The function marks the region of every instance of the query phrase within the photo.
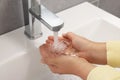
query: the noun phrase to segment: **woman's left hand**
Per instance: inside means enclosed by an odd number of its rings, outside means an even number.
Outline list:
[[[66,55],[56,56],[52,53],[49,51],[49,47],[48,44],[43,44],[45,45],[40,46],[40,52],[42,56],[42,61],[46,64],[48,65],[52,72],[62,74],[72,74],[77,75],[84,79],[86,79],[88,74],[95,66],[94,66],[88,62],[88,61],[83,58],[82,58],[75,56],[68,56]]]

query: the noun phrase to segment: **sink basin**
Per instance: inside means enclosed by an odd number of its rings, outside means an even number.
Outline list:
[[[120,32],[120,28],[115,26],[115,25],[110,23],[105,20],[101,19],[96,19],[82,26],[78,26],[80,27],[72,31],[75,33],[81,36],[83,36],[91,40],[99,42],[98,41],[100,42],[107,41],[120,40],[120,35],[119,37]]]
[[[53,35],[53,32],[49,31],[45,26],[40,24],[36,19],[35,26],[42,26],[43,35],[41,38],[34,40],[29,40],[24,34],[24,25],[23,27],[16,30],[0,36],[0,76],[0,80],[58,80],[62,79],[67,80],[82,80],[78,77],[73,75],[61,75],[54,74],[50,71],[48,67],[40,62],[40,56],[39,51],[38,49],[41,44],[43,44],[49,35]],[[59,33],[60,36],[63,33],[68,32],[70,31],[82,36],[83,36],[91,40],[96,41],[102,42],[112,40],[120,40],[120,35],[119,37],[120,31],[120,19],[98,8],[87,2],[84,3],[79,5],[61,12],[56,15],[60,16],[63,21],[64,19],[65,25],[61,31]]]

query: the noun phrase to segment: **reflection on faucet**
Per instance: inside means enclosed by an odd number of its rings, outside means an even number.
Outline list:
[[[40,0],[39,1],[38,3],[38,0],[27,0],[28,6],[27,5],[28,9],[28,16],[27,20],[29,21],[27,25],[25,27],[25,34],[31,39],[35,39],[41,36],[42,34],[40,25],[38,28],[38,26],[34,26],[35,17],[36,18],[40,21],[48,28],[52,31],[57,32],[62,28],[64,24],[62,20],[57,16],[42,5],[40,5]]]

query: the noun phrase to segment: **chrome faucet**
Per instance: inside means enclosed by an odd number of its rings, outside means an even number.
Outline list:
[[[57,16],[42,5],[40,4],[40,0],[27,0],[27,4],[28,2],[27,6],[28,10],[27,8],[27,13],[24,9],[24,15],[25,13],[26,12],[28,16],[25,22],[26,26],[25,24],[25,34],[26,34],[28,38],[33,39],[39,38],[41,35],[42,37],[41,26],[37,27],[39,26],[34,26],[35,18],[39,20],[41,22],[48,28],[52,31],[57,32],[62,28],[64,24],[62,20]],[[25,14],[24,17],[26,17]],[[24,7],[24,4],[23,5]]]

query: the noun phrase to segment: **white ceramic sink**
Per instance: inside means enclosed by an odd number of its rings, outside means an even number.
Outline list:
[[[47,38],[48,35],[52,35],[54,33],[50,31],[46,28],[46,27],[42,25],[43,36],[41,38],[34,40],[29,40],[24,34],[24,25],[23,27],[16,30],[0,36],[0,80],[60,80],[60,79],[50,72],[50,71],[47,66],[40,63],[40,56],[38,48],[40,45],[44,43]],[[99,41],[99,42],[103,41],[116,40],[120,40],[120,19],[98,8],[94,6],[89,3],[85,2],[85,3],[79,5],[61,12],[57,14],[59,16],[64,20],[65,24],[64,28],[59,32],[59,36],[60,35],[63,33],[71,31],[75,33],[85,37],[94,41]],[[80,78],[75,76],[69,75],[63,75],[62,78],[66,78],[63,80],[80,80]],[[40,26],[40,25],[39,21],[36,20],[35,26]]]
[[[104,41],[119,40],[120,40],[120,35],[119,37],[120,33],[120,28],[115,26],[116,25],[114,25],[110,23],[105,20],[101,19],[96,19],[92,21],[82,26],[81,26],[78,28],[72,31],[79,35],[83,36],[94,41],[100,41],[98,42]]]

